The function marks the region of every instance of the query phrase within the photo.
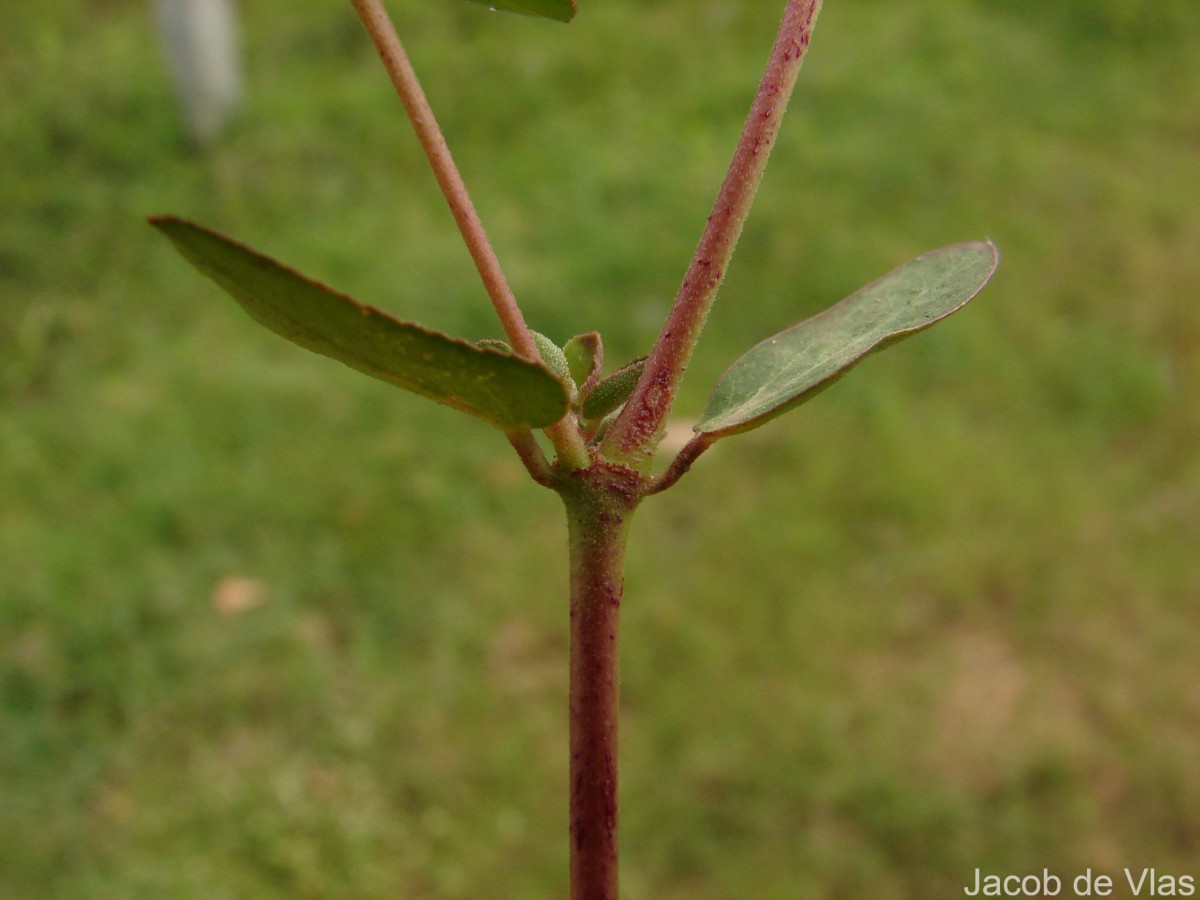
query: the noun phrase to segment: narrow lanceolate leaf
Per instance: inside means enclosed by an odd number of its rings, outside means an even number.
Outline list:
[[[617,409],[629,398],[646,364],[648,357],[638,357],[599,380],[584,399],[582,411],[585,419],[597,419]]]
[[[868,354],[929,326],[961,308],[983,288],[999,263],[996,248],[991,243],[972,242],[945,247],[914,259],[823,312],[755,346],[732,365],[714,387],[708,406],[694,431],[719,438],[750,430],[810,398]]]
[[[472,0],[472,2],[497,10],[512,12],[527,15],[553,19],[563,22],[569,22],[575,14],[576,8],[575,0]]]
[[[150,219],[190,263],[225,290],[260,324],[302,347],[337,360],[367,374],[481,418],[508,432],[551,425],[564,415],[567,403],[564,387],[555,376],[539,364],[517,356],[473,345],[392,317],[323,286],[215,232],[172,216]]]

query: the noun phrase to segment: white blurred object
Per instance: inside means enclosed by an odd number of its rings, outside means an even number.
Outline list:
[[[241,96],[242,78],[236,16],[231,0],[155,0],[163,42],[182,102],[184,117],[190,137],[200,144],[207,144],[218,136],[236,109]]]

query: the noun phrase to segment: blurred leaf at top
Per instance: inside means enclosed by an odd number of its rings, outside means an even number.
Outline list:
[[[527,15],[553,19],[563,22],[570,22],[576,12],[576,6],[574,0],[471,0],[471,2],[486,6],[493,10],[512,12]]]

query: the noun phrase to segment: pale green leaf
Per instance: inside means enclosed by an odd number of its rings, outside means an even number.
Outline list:
[[[707,407],[694,431],[718,437],[750,430],[808,399],[870,353],[929,326],[961,308],[983,288],[995,270],[999,257],[992,243],[970,242],[943,248],[914,259],[823,312],[755,346],[729,367],[714,388]]]
[[[544,365],[566,386],[570,387],[574,385],[568,362],[563,350],[551,339],[545,335],[535,331],[531,331],[531,335]]]
[[[590,332],[572,337],[563,347],[572,378],[582,391],[597,379],[603,362],[603,344],[599,332]]]
[[[628,399],[635,387],[647,362],[647,357],[643,356],[631,361],[598,381],[584,399],[582,409],[585,420],[597,419],[617,409]]]
[[[462,341],[392,317],[323,286],[211,230],[174,217],[159,217],[150,220],[191,264],[225,290],[260,324],[302,347],[337,360],[367,374],[481,418],[508,432],[548,426],[564,416],[567,400],[564,387],[554,375],[536,362]]]

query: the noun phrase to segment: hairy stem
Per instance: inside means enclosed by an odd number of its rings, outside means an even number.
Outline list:
[[[429,162],[509,340],[516,352],[530,359],[541,360],[538,350],[456,166],[444,137],[405,50],[381,0],[351,0],[382,60]],[[586,465],[590,458],[572,415],[546,430],[566,469],[575,469]]]
[[[587,471],[576,473],[561,490],[566,506],[569,526],[571,570],[570,637],[570,867],[572,900],[616,900],[618,893],[618,798],[619,616],[623,590],[623,563],[630,515],[637,500],[638,485],[629,472],[597,464]]]
[[[684,446],[666,470],[654,480],[646,491],[647,496],[661,492],[673,486],[682,476],[688,472],[695,461],[711,446],[712,438],[704,434],[698,434]]]
[[[545,487],[551,487],[555,485],[554,472],[531,431],[527,430],[519,432],[511,433],[506,436],[531,477],[536,483]]]
[[[351,0],[374,44],[399,96],[426,155],[512,346],[522,355],[535,359],[539,358],[534,342],[497,259],[415,72],[381,0]]]
[[[810,38],[822,0],[789,0],[762,80],[719,194],[670,312],[633,394],[605,436],[602,450],[604,457],[645,471],[660,438],[680,380],[685,371],[722,280],[758,188]]]

